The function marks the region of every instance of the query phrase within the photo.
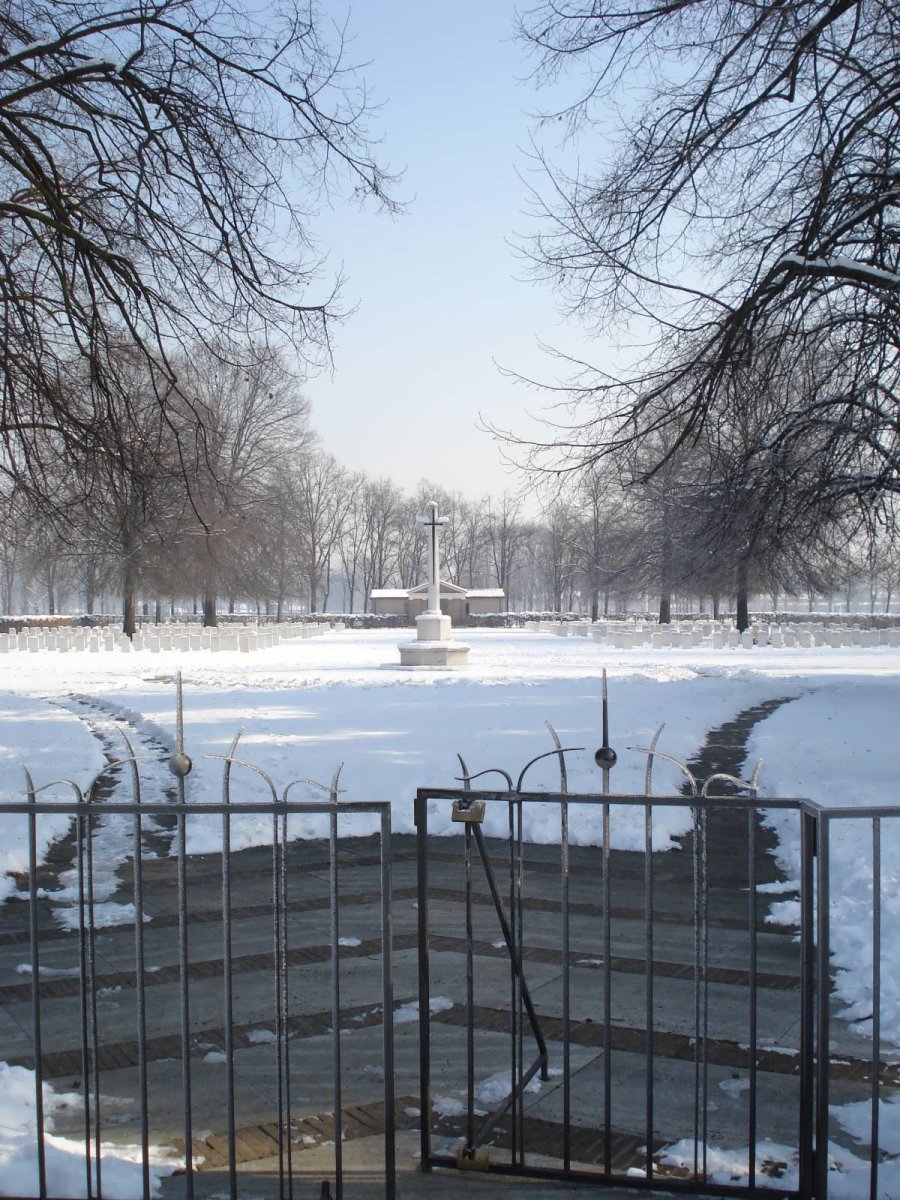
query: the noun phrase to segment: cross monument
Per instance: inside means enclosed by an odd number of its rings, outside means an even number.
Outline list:
[[[430,538],[428,561],[428,607],[416,617],[417,640],[403,643],[399,646],[402,668],[440,668],[464,666],[468,663],[469,647],[453,640],[450,617],[442,613],[440,606],[440,568],[439,535],[441,527],[449,522],[449,518],[438,516],[438,503],[432,500],[427,506],[427,514],[416,516],[416,523],[428,527]]]
[[[431,501],[428,505],[428,514],[416,516],[416,523],[430,528],[429,583],[427,614],[422,615],[441,616],[440,601],[440,574],[439,535],[440,527],[449,523],[449,517],[438,517],[438,505],[436,501]]]

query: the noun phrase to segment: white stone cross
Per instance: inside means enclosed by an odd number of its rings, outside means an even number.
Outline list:
[[[438,533],[441,526],[449,523],[449,517],[438,517],[438,505],[436,501],[431,501],[428,505],[429,514],[416,516],[416,522],[429,527],[431,544],[430,549],[428,607],[428,615],[440,615],[440,604],[439,589],[440,585],[439,566],[439,552]]]

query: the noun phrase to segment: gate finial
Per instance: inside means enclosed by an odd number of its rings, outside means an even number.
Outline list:
[[[609,786],[609,772],[617,762],[617,753],[609,746],[607,675],[605,667],[602,676],[602,735],[603,741],[601,746],[595,753],[594,757],[596,763],[603,773],[603,782],[604,792],[608,794]]]

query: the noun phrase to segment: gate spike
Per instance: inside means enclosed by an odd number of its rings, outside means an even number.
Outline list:
[[[461,781],[463,785],[464,790],[471,790],[471,781],[467,765],[461,754],[457,753],[457,757],[459,762],[462,773]]]
[[[560,779],[560,792],[566,795],[568,791],[567,780],[567,770],[562,746],[556,730],[548,720],[545,724],[554,742],[559,759]]]
[[[654,753],[654,757],[670,762],[677,766],[687,778],[691,787],[691,796],[696,797],[700,794],[697,780],[693,773],[690,769],[684,762],[672,755],[656,750]],[[633,746],[634,747],[626,747],[633,752],[650,754],[650,747]]]
[[[181,670],[179,669],[176,676],[176,752],[180,755],[184,755],[184,735],[183,712],[183,683]]]
[[[338,801],[339,787],[338,788],[341,773],[344,765],[342,761],[337,767],[333,775],[329,791],[329,798],[331,803],[336,805]]]
[[[647,763],[645,775],[645,794],[652,797],[652,785],[653,763],[656,747],[662,732],[665,727],[665,722],[663,722],[656,731],[651,741],[650,747],[647,752]]]
[[[709,796],[709,791],[711,784],[717,781],[725,781],[733,784],[742,791],[755,791],[755,786],[753,782],[745,780],[728,773],[721,772],[712,775],[706,779],[702,788],[701,795],[705,798]]]
[[[136,804],[141,804],[141,796],[140,779],[136,756],[134,750],[126,733],[121,727],[117,726],[116,731],[123,741],[128,752],[128,757],[124,760],[129,764],[131,771],[134,799]]]
[[[237,731],[234,737],[224,761],[223,772],[223,803],[227,805],[231,803],[230,796],[230,772],[233,759],[233,756],[243,732],[242,728]]]

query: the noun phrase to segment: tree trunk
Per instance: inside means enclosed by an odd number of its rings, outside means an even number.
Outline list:
[[[85,597],[85,611],[87,615],[93,615],[96,596],[97,573],[92,560],[87,567],[84,579]]]
[[[123,591],[123,633],[131,639],[137,631],[136,571],[130,556],[126,556],[124,566]]]
[[[668,530],[668,510],[664,504],[662,516],[663,527],[662,540],[660,548],[660,568],[659,572],[660,586],[659,614],[658,623],[663,624],[671,624],[671,609],[672,595],[671,572],[672,546],[671,540]]]
[[[712,604],[712,614],[714,620],[718,621],[720,616],[720,596],[718,592],[714,592],[711,596]]]
[[[202,598],[202,623],[204,627],[218,627],[217,600],[215,589],[207,585]]]
[[[328,605],[331,589],[331,567],[330,562],[326,568],[322,601],[322,613],[327,612]]]
[[[158,598],[155,603],[155,607],[154,620],[157,625],[161,623],[162,619],[162,603]]]
[[[749,628],[748,581],[748,566],[746,560],[741,560],[738,564],[736,586],[736,627],[742,633]]]

